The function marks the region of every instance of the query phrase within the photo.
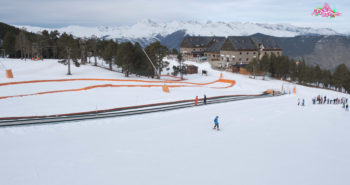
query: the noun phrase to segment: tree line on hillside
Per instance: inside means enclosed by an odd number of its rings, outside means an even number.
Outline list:
[[[160,42],[154,42],[143,49],[139,43],[133,43],[129,42],[119,43],[115,40],[110,40],[100,39],[95,36],[83,39],[81,38],[75,38],[73,35],[65,33],[60,34],[57,30],[49,32],[45,30],[38,34],[28,32],[23,29],[11,29],[4,33],[3,34],[3,42],[1,48],[5,50],[7,56],[11,58],[18,58],[25,59],[29,58],[52,59],[64,59],[69,61],[72,60],[77,66],[91,62],[95,65],[97,65],[97,58],[101,58],[109,64],[109,69],[112,70],[114,64],[118,65],[126,76],[133,74],[145,76],[159,76],[162,70],[166,66],[162,59],[169,54],[178,54],[176,49],[169,51],[167,47],[160,44]],[[82,62],[78,63],[78,58]]]
[[[97,66],[97,58],[103,58],[109,65],[109,69],[113,71],[113,63],[119,66],[126,77],[132,74],[144,76],[158,76],[166,64],[162,59],[169,54],[178,54],[176,49],[169,51],[167,47],[162,45],[158,42],[152,43],[143,49],[139,43],[133,43],[129,42],[119,43],[115,40],[110,40],[100,39],[95,36],[83,39],[74,37],[73,35],[65,33],[60,34],[57,30],[49,32],[45,30],[38,34],[32,33],[25,30],[16,28],[0,22],[0,38],[2,41],[0,49],[5,52],[11,58],[19,58],[23,59],[30,58],[44,58],[72,60],[77,66],[91,62]],[[347,67],[343,64],[339,65],[333,74],[330,70],[323,70],[318,66],[314,66],[306,65],[305,61],[303,60],[297,62],[285,56],[277,56],[273,54],[270,56],[264,55],[260,61],[254,59],[247,67],[248,71],[253,73],[260,72],[265,73],[270,73],[272,77],[281,78],[285,80],[290,80],[305,85],[309,85],[328,88],[340,91],[350,92],[350,73]],[[80,58],[80,63],[77,62]]]
[[[314,66],[308,65],[306,64],[305,60],[297,61],[290,59],[286,56],[277,56],[273,54],[269,55],[264,55],[259,62],[256,58],[246,66],[247,70],[253,74],[261,73],[265,76],[268,72],[272,77],[281,78],[285,80],[289,80],[303,85],[307,85],[326,88],[348,93],[350,93],[350,72],[346,65],[344,64],[339,65],[333,73],[329,70],[321,69],[318,65]]]

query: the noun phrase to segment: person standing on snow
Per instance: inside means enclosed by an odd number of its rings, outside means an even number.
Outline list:
[[[204,96],[204,97],[203,101],[205,105],[207,103],[207,99],[205,94]]]
[[[216,129],[219,130],[219,126],[218,117],[217,115],[214,120],[214,128],[212,129]]]
[[[349,111],[349,108],[347,103],[346,106],[345,110],[348,111]]]
[[[300,99],[298,97],[298,104],[297,104],[299,107],[300,103]]]
[[[302,102],[302,106],[305,106],[305,99],[303,99]]]
[[[196,96],[195,100],[195,104],[197,107],[198,103],[198,96]]]

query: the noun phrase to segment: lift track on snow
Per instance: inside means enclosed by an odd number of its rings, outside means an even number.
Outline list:
[[[73,121],[80,121],[85,120],[107,118],[123,116],[128,116],[142,114],[159,112],[180,109],[193,107],[200,106],[205,106],[203,99],[199,99],[198,104],[199,105],[195,105],[193,98],[192,100],[185,100],[170,102],[152,104],[135,106],[125,107],[103,110],[85,112],[65,114],[42,116],[15,117],[6,117],[0,118],[0,127],[16,126],[21,125],[30,125],[43,124],[64,122]],[[281,95],[273,95],[266,93],[265,94],[253,95],[230,95],[211,97],[207,97],[207,105],[221,103],[243,100],[250,99],[265,98],[269,97],[280,96]]]

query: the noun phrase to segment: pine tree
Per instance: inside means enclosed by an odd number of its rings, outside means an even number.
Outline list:
[[[350,72],[348,72],[347,78],[346,78],[344,83],[344,87],[347,93],[350,93]]]
[[[305,82],[306,68],[306,64],[304,59],[302,59],[297,66],[297,72],[298,80],[299,84],[303,84]]]
[[[176,55],[180,54],[179,53],[177,49],[175,48],[173,48],[171,52],[171,54]]]
[[[178,53],[177,56],[178,61],[180,65],[180,74],[181,80],[183,80],[183,76],[182,67],[183,57],[181,53]]]
[[[121,43],[118,48],[116,57],[117,63],[118,65],[122,67],[123,72],[124,72],[126,77],[128,77],[131,71],[133,71],[133,63],[135,58],[134,51],[134,47],[132,43],[130,42],[124,42],[126,43]]]
[[[164,66],[163,59],[168,53],[168,48],[165,46],[161,45],[159,41],[157,41],[150,44],[150,45],[145,48],[146,53],[147,53],[150,58],[154,63],[154,64],[157,69],[158,74],[157,78],[160,78],[159,74],[160,75],[162,70]]]
[[[97,66],[97,45],[98,39],[97,37],[93,35],[89,40],[88,38],[87,45],[87,50],[92,53],[92,55],[94,58],[94,66]]]
[[[251,73],[252,75],[253,73],[254,79],[256,75],[256,71],[258,70],[258,61],[255,57],[246,67],[247,71]]]
[[[340,64],[336,69],[333,76],[333,81],[335,86],[338,91],[342,91],[342,87],[348,86],[347,85],[349,77],[349,70],[347,68],[345,64]]]
[[[5,50],[6,54],[7,54],[11,57],[15,57],[16,52],[15,47],[16,39],[15,34],[14,34],[11,32],[6,32],[5,36],[4,37],[3,43],[3,47]]]
[[[262,59],[259,62],[259,71],[260,71],[264,73],[263,78],[264,80],[265,78],[265,76],[268,71],[269,71],[270,63],[270,59],[268,58],[271,58],[267,55],[263,55]]]
[[[331,70],[324,70],[320,73],[322,73],[322,76],[320,81],[323,85],[325,88],[329,88],[332,83],[332,75],[330,71]]]
[[[322,78],[322,72],[320,67],[318,66],[320,65],[316,65],[313,70],[314,72],[314,78],[313,82],[315,82],[317,87],[319,87],[320,82]]]
[[[289,75],[292,81],[296,81],[297,77],[297,65],[295,61],[293,60],[289,60]]]
[[[112,70],[112,64],[116,61],[114,61],[117,51],[117,42],[116,44],[113,40],[109,40],[106,45],[106,46],[103,51],[102,54],[103,59],[108,62],[109,66],[109,69]]]

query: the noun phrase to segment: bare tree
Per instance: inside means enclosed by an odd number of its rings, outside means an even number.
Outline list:
[[[94,55],[94,66],[97,66],[97,40],[98,40],[96,36],[94,35],[87,41],[87,46],[89,51],[90,50],[92,54],[93,57]]]
[[[67,61],[68,65],[67,63],[68,67],[68,70],[67,75],[71,75],[70,59],[70,55],[71,49],[69,47],[66,47],[67,55]]]
[[[87,62],[87,57],[86,44],[86,40],[84,39],[80,39],[79,41],[81,53],[81,64],[85,65]]]
[[[26,57],[26,53],[27,39],[25,33],[25,29],[21,29],[17,37],[17,40],[18,46],[20,50],[21,55],[21,59],[25,59]]]

